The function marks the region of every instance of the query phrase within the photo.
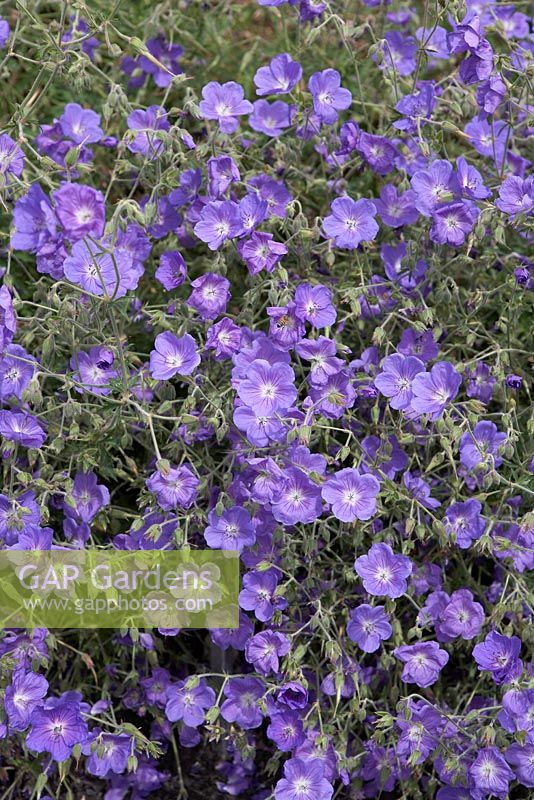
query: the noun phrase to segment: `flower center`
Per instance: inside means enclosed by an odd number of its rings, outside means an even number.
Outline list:
[[[217,105],[215,109],[218,116],[225,117],[230,115],[231,113],[231,109],[226,103],[222,102]]]
[[[307,794],[310,788],[310,784],[309,779],[305,778],[300,778],[295,781],[294,788],[296,795],[302,795]]]
[[[79,224],[86,224],[90,222],[93,218],[93,212],[91,208],[86,207],[82,207],[76,211],[75,215],[76,219]]]
[[[263,398],[273,398],[275,395],[275,387],[272,383],[267,383],[262,386],[262,388],[261,393]]]

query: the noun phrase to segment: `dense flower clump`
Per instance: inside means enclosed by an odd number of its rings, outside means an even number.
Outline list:
[[[0,125],[0,428],[3,480],[0,498],[0,547],[17,551],[65,548],[235,550],[241,555],[238,629],[4,630],[0,633],[0,793],[3,798],[103,797],[107,800],[230,796],[262,800],[526,798],[534,785],[534,510],[532,380],[533,325],[532,24],[527,5],[482,0],[433,4],[370,0],[277,0],[116,4],[2,4],[0,67],[8,95]]]

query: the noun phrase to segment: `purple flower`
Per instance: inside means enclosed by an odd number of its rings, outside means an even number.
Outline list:
[[[172,44],[166,40],[162,33],[148,40],[146,44],[149,51],[166,69],[163,69],[146,56],[140,56],[139,63],[144,72],[150,74],[156,86],[162,88],[167,88],[171,83],[174,75],[179,75],[182,71],[179,65],[179,59],[183,52],[183,48],[177,44]]]
[[[499,431],[494,423],[489,421],[481,421],[476,424],[472,433],[468,432],[464,433],[460,440],[460,461],[469,471],[477,467],[497,469],[502,463],[503,459],[499,453],[507,439],[507,435]]]
[[[424,363],[416,357],[394,354],[385,358],[382,364],[382,371],[374,378],[374,384],[383,395],[390,398],[391,408],[404,410],[409,408],[413,397],[412,386],[415,376],[425,371]]]
[[[182,256],[178,251],[166,251],[160,257],[159,266],[155,273],[156,278],[167,291],[172,291],[184,283],[187,277],[187,269],[185,261]]]
[[[505,730],[511,733],[523,731],[526,735],[527,741],[534,746],[534,689],[524,689],[522,690],[512,689],[504,693],[502,700],[502,710],[498,716],[498,721]]]
[[[272,364],[262,359],[255,359],[247,370],[247,378],[239,382],[238,394],[242,401],[248,406],[254,409],[257,414],[268,417],[275,412],[287,409],[293,404],[297,396],[297,392],[294,384],[295,376],[291,367],[283,363]]]
[[[24,348],[18,345],[11,344],[7,346],[4,357],[0,357],[0,398],[5,401],[15,398],[22,400],[22,394],[29,384],[34,374],[34,365],[35,359],[24,350]]]
[[[298,758],[292,758],[284,763],[284,777],[277,782],[274,793],[275,800],[330,800],[333,794],[333,787],[325,777],[323,765],[319,759],[305,760]]]
[[[245,649],[245,657],[248,663],[253,664],[256,671],[265,676],[272,672],[277,673],[279,669],[279,659],[289,653],[291,648],[291,644],[289,639],[285,634],[267,629],[253,636],[247,641]]]
[[[279,441],[286,437],[283,424],[275,413],[271,415],[260,414],[256,410],[243,405],[238,407],[234,410],[233,419],[234,423],[239,430],[245,433],[248,440],[253,444],[260,447],[264,447],[271,441]]]
[[[114,356],[112,352],[104,347],[92,347],[88,353],[82,352],[77,353],[70,359],[70,366],[72,370],[78,370],[78,374],[73,377],[93,394],[104,396],[111,394],[110,381],[118,377],[118,373],[114,366]],[[77,391],[84,391],[77,386]]]
[[[362,521],[370,519],[376,512],[376,497],[380,489],[380,485],[377,479],[371,475],[362,475],[356,470],[349,467],[338,472],[325,483],[322,488],[322,498],[332,506],[332,513],[338,519],[344,522],[351,522],[357,519]]]
[[[301,684],[294,681],[291,681],[281,686],[277,693],[277,700],[279,704],[282,704],[294,710],[305,708],[308,703],[308,691]]]
[[[526,289],[534,290],[534,266],[527,263],[515,269],[514,274],[516,284]]]
[[[426,273],[428,266],[426,262],[421,259],[417,261],[412,269],[402,269],[402,263],[407,254],[407,247],[406,243],[402,242],[396,246],[386,245],[382,245],[380,251],[380,255],[383,262],[386,274],[388,278],[398,284],[403,292],[410,293],[421,285]]]
[[[442,205],[450,203],[459,196],[459,185],[451,164],[444,160],[436,160],[426,169],[415,172],[411,179],[411,186],[415,194],[415,206],[424,216],[429,217]]]
[[[8,719],[10,728],[15,731],[21,731],[26,729],[30,723],[31,715],[36,708],[43,705],[43,699],[46,695],[48,690],[48,682],[43,676],[31,671],[27,672],[24,667],[20,667],[13,672],[11,682],[5,689],[4,704]]]
[[[392,634],[392,628],[383,606],[378,606],[374,607],[367,604],[363,604],[350,611],[350,617],[347,627],[347,634],[350,640],[356,643],[365,653],[372,653],[379,649],[381,642],[390,638]]]
[[[415,475],[408,471],[403,474],[403,483],[413,498],[417,500],[419,504],[428,509],[434,509],[440,506],[442,504],[430,496],[430,487],[426,481],[420,477]]]
[[[317,285],[313,286],[307,283],[300,283],[297,288],[295,294],[295,313],[297,317],[303,321],[309,322],[314,328],[320,328],[332,326],[335,323],[337,314],[332,302],[332,293],[330,289],[321,285]]]
[[[3,176],[3,183],[10,183],[9,175],[20,177],[24,168],[24,152],[8,134],[0,133],[0,176]]]
[[[404,355],[415,356],[419,358],[424,362],[434,359],[439,354],[439,349],[434,339],[432,331],[419,332],[409,328],[403,331],[397,350]]]
[[[101,237],[104,231],[105,217],[105,203],[103,194],[89,186],[71,183],[66,183],[53,193],[56,214],[70,240],[76,241],[87,236],[97,239]]]
[[[478,792],[505,800],[508,795],[510,781],[514,780],[515,776],[497,747],[492,746],[480,749],[476,758],[470,766],[468,771],[469,777]]]
[[[396,71],[401,76],[406,76],[411,74],[416,68],[416,56],[418,48],[413,37],[409,36],[406,37],[401,33],[397,31],[388,31],[385,36],[382,51],[383,59],[380,68],[386,71]]]
[[[338,419],[344,415],[346,409],[350,408],[354,405],[356,394],[347,376],[343,371],[330,376],[324,383],[317,386],[312,387],[310,394],[316,409],[330,419]]]
[[[205,718],[205,711],[214,705],[216,697],[214,690],[208,686],[204,678],[200,678],[193,686],[188,682],[182,682],[177,685],[172,685],[167,688],[167,703],[165,707],[165,715],[169,721],[174,722],[182,720],[185,725],[195,728],[201,725]]]
[[[155,85],[161,88],[167,88],[171,83],[174,75],[180,74],[182,70],[179,65],[179,59],[183,52],[183,48],[176,44],[169,43],[162,34],[146,41],[146,47],[153,58],[143,55],[136,59],[126,57],[122,59],[122,68],[125,73],[132,76],[128,84],[129,89],[140,88],[145,82],[147,75],[151,75]]]
[[[13,249],[32,252],[37,252],[56,237],[57,219],[53,211],[49,200],[39,184],[34,183],[25,195],[18,199],[13,210],[13,223],[15,229],[11,236],[11,245]]]
[[[59,119],[59,122],[63,135],[78,145],[94,143],[99,141],[103,136],[103,132],[100,126],[100,115],[91,109],[84,109],[77,103],[69,103],[65,105],[63,113]]]
[[[215,350],[215,359],[220,360],[229,358],[239,351],[242,335],[241,328],[228,318],[224,318],[210,327],[207,332],[206,349],[211,349]]]
[[[336,357],[336,343],[324,336],[320,336],[316,339],[310,340],[305,339],[298,342],[295,348],[297,355],[304,360],[311,362],[310,381],[313,385],[322,385],[327,382],[329,377],[340,372],[344,365],[343,361]]]
[[[253,111],[248,120],[250,127],[254,130],[262,133],[270,137],[277,137],[281,135],[285,129],[289,128],[292,124],[295,113],[295,107],[282,101],[277,101],[270,103],[265,100],[259,100],[253,103]]]
[[[486,526],[486,521],[481,515],[482,506],[478,500],[471,498],[466,501],[454,503],[447,509],[443,522],[446,531],[449,536],[454,536],[457,545],[462,549],[466,549],[470,547],[474,541],[478,540],[482,535]]]
[[[13,302],[11,294],[7,286],[3,285],[0,288],[0,353],[3,353],[8,345],[12,342],[17,327],[16,318],[13,306]]]
[[[488,634],[483,642],[476,645],[473,650],[473,657],[481,671],[490,671],[496,684],[510,683],[519,677],[522,673],[523,665],[519,655],[521,647],[521,641],[517,636],[508,637],[493,631]]]
[[[463,195],[470,199],[485,199],[491,196],[491,192],[484,184],[482,177],[476,168],[469,164],[464,157],[459,157],[456,162],[457,166],[457,170],[456,177]]]
[[[253,108],[251,103],[244,99],[244,91],[242,86],[232,80],[223,84],[213,81],[205,85],[202,90],[202,99],[199,105],[200,110],[204,118],[218,120],[221,131],[230,134],[237,130],[239,123],[238,117],[252,112]]]
[[[256,86],[256,93],[261,96],[272,94],[285,94],[291,91],[300,80],[302,76],[302,69],[299,63],[292,60],[291,56],[287,53],[283,53],[273,57],[268,67],[259,68],[254,75],[254,82]]]
[[[65,138],[59,122],[57,120],[51,125],[41,125],[39,135],[35,139],[35,144],[38,150],[41,155],[46,155],[58,164],[65,167],[67,154],[72,150],[78,163],[86,163],[92,159],[92,153],[91,149],[83,145],[78,148],[74,148],[73,144],[70,140]]]
[[[415,193],[411,189],[400,194],[393,184],[387,184],[380,190],[380,199],[374,199],[373,202],[379,215],[387,226],[396,228],[415,223],[419,217],[419,212],[415,205]]]
[[[274,518],[285,525],[293,525],[297,523],[310,523],[316,520],[322,513],[321,493],[319,486],[310,480],[304,472],[297,468],[290,468],[285,470],[281,485],[272,502],[272,510]]]
[[[470,84],[489,77],[492,71],[493,63],[493,51],[491,45],[483,36],[483,28],[479,16],[469,12],[464,19],[461,24],[455,26],[454,30],[447,34],[447,43],[451,54],[468,52],[468,58],[463,61],[460,66],[460,77],[465,83]]]
[[[30,414],[24,411],[5,411],[0,411],[0,435],[7,440],[24,447],[40,449],[48,436],[41,426],[37,419]]]
[[[128,290],[136,287],[139,276],[135,271],[132,259],[125,251],[117,247],[112,253],[103,242],[94,242],[90,240],[77,241],[72,248],[71,255],[66,258],[63,264],[64,273],[66,278],[86,291],[97,296],[106,296],[114,299],[124,296]]]
[[[403,681],[417,684],[420,688],[425,688],[433,684],[438,680],[440,671],[447,663],[449,659],[448,653],[440,648],[437,642],[432,641],[400,646],[394,650],[394,655],[405,664],[401,677]]]
[[[170,193],[169,198],[172,204],[176,207],[181,207],[188,203],[193,202],[197,197],[202,181],[202,171],[199,169],[189,169],[181,173],[179,180],[179,188],[175,189]]]
[[[240,181],[240,173],[236,164],[232,158],[228,156],[221,156],[212,158],[207,161],[209,182],[208,184],[210,197],[217,199],[223,196],[229,187],[235,182]]]
[[[490,75],[489,78],[477,87],[476,99],[480,109],[489,114],[493,114],[502,102],[506,94],[506,86],[499,75]]]
[[[263,714],[257,702],[263,698],[265,691],[265,685],[261,679],[251,676],[230,678],[225,685],[223,691],[225,698],[220,709],[221,715],[226,722],[236,723],[244,730],[256,729],[263,723]]]
[[[141,679],[140,684],[143,688],[146,697],[149,703],[156,705],[160,708],[164,708],[167,700],[167,690],[170,684],[170,673],[164,668],[157,667],[152,670],[152,674],[148,677]]]
[[[226,510],[219,516],[215,510],[211,511],[208,516],[209,523],[204,532],[204,538],[210,548],[216,549],[241,551],[244,547],[253,545],[257,539],[250,516],[247,510],[240,506],[234,506],[231,510]]]
[[[284,219],[287,215],[287,207],[292,198],[284,183],[268,176],[261,174],[250,179],[248,185],[253,190],[256,192],[260,199],[267,202],[269,215],[279,216]]]
[[[305,737],[302,720],[294,709],[284,708],[281,710],[277,710],[271,714],[271,720],[267,730],[268,737],[274,741],[278,749],[282,752],[292,751],[305,741]]]
[[[390,436],[385,440],[375,436],[367,436],[361,442],[361,447],[363,452],[360,467],[361,471],[367,473],[374,475],[378,480],[382,479],[384,475],[391,480],[393,480],[397,472],[406,468],[408,464],[408,458],[406,454],[400,447],[398,441],[395,436]]]
[[[442,636],[442,641],[449,641],[459,636],[467,641],[476,637],[480,632],[485,620],[483,607],[478,603],[474,601],[472,592],[467,589],[461,589],[453,592],[448,604],[441,613],[439,619],[439,630]]]
[[[493,51],[489,42],[486,39],[480,49],[480,54],[473,53],[464,60],[460,65],[459,73],[462,81],[468,85],[473,84],[490,77],[493,69]]]
[[[341,76],[335,69],[327,69],[322,71],[314,73],[310,78],[308,83],[308,87],[312,95],[314,111],[321,121],[327,124],[332,124],[337,120],[339,111],[348,109],[352,102],[352,95],[347,89],[341,88]]]
[[[499,197],[496,201],[497,208],[506,213],[513,219],[520,214],[524,214],[528,216],[534,213],[534,176],[530,176],[525,179],[515,176],[508,176],[499,188]]]
[[[514,767],[517,780],[525,787],[534,788],[534,744],[527,744],[523,746],[515,741],[506,751],[505,755],[507,762]]]
[[[83,522],[90,523],[101,509],[110,503],[110,493],[106,486],[98,483],[98,478],[94,472],[77,472],[73,484],[72,489],[70,494],[75,503],[75,509],[65,502],[64,507],[65,512],[70,515],[74,515]]]
[[[153,105],[144,110],[138,109],[131,112],[128,116],[127,121],[129,130],[136,132],[134,137],[129,137],[127,146],[130,152],[139,154],[150,159],[162,153],[164,149],[164,144],[159,135],[159,131],[168,132],[170,126],[165,109],[157,105]]]
[[[356,201],[349,197],[343,197],[334,199],[331,205],[331,213],[323,221],[323,229],[327,238],[333,239],[337,247],[350,250],[356,249],[361,242],[367,242],[373,240],[378,232],[379,227],[374,218],[377,212],[376,206],[371,201],[364,199]]]
[[[223,651],[231,647],[237,650],[244,651],[247,642],[254,632],[254,624],[250,618],[239,609],[239,627],[235,629],[211,629],[210,634],[212,641]]]
[[[491,126],[485,118],[478,117],[466,124],[464,128],[464,132],[468,137],[473,148],[481,155],[492,159],[500,171],[503,166],[510,137],[509,134],[510,129],[508,124],[502,120],[492,121]]]
[[[305,326],[303,321],[297,316],[295,303],[291,300],[287,306],[278,307],[278,306],[266,308],[267,313],[270,318],[269,333],[271,339],[279,349],[284,350],[292,349],[305,334]]]
[[[407,556],[395,554],[387,543],[378,543],[372,545],[367,554],[356,559],[354,566],[356,572],[362,580],[365,589],[370,595],[390,597],[394,599],[404,594],[407,589],[407,579],[412,571],[412,563]]]
[[[6,20],[0,17],[0,48],[4,48],[9,40],[11,33],[10,29],[9,24]]]
[[[157,336],[154,345],[155,349],[150,352],[150,375],[157,380],[168,380],[177,375],[190,375],[200,363],[200,358],[195,340],[188,333],[179,338],[172,333],[167,331]]]
[[[523,379],[520,375],[510,374],[506,376],[505,382],[507,387],[515,391],[520,390],[523,384]]]
[[[270,569],[262,572],[250,571],[243,576],[243,588],[239,595],[239,604],[242,609],[249,611],[254,611],[255,617],[263,623],[271,620],[275,611],[287,608],[287,601],[276,593],[278,582],[278,576],[276,570]]]
[[[73,702],[64,701],[56,704],[50,708],[35,708],[31,716],[31,729],[26,739],[26,745],[29,750],[40,753],[44,752],[49,753],[54,761],[61,762],[70,757],[75,745],[84,743],[88,735],[87,725],[81,715],[79,705]]]
[[[396,725],[401,732],[396,749],[397,754],[409,763],[422,764],[426,759],[438,746],[444,725],[444,719],[438,710],[427,702],[410,700],[407,705],[407,712],[409,709],[409,720],[397,716]]]
[[[478,208],[469,201],[464,201],[443,206],[434,210],[432,217],[432,226],[430,230],[430,239],[434,242],[440,244],[448,244],[452,246],[460,246],[464,243],[467,236],[472,231],[480,212]]]
[[[194,227],[194,232],[197,237],[208,244],[209,249],[217,251],[227,239],[235,238],[241,233],[242,227],[238,204],[229,200],[219,201],[210,201],[201,211],[199,220]]]
[[[516,11],[514,6],[503,5],[505,6],[495,8],[495,15],[499,22],[505,32],[507,38],[526,38],[529,34],[529,20],[528,16],[520,12]]]
[[[398,151],[395,145],[386,137],[362,132],[359,137],[356,148],[360,153],[368,165],[379,175],[384,175],[390,172],[394,169],[394,163],[395,159],[398,155]]]
[[[469,379],[466,390],[467,397],[473,397],[486,404],[490,402],[493,394],[493,388],[496,382],[496,378],[492,376],[490,367],[482,361],[479,361],[474,369],[465,374]]]
[[[431,118],[434,109],[436,105],[436,100],[435,85],[433,81],[419,81],[417,85],[417,90],[410,94],[406,95],[396,104],[395,109],[404,117],[392,124],[396,129],[405,131],[408,133],[415,134],[425,121]]]
[[[272,501],[277,494],[280,479],[283,479],[284,473],[272,458],[260,458],[256,459],[249,459],[248,463],[253,469],[255,476],[251,489],[251,499],[262,504]]]
[[[187,465],[182,464],[178,467],[161,468],[152,474],[146,481],[147,489],[156,494],[159,506],[164,510],[170,511],[178,507],[186,509],[190,507],[196,499],[198,492],[199,480]]]
[[[269,211],[269,204],[266,199],[262,199],[256,192],[249,193],[239,201],[238,207],[242,226],[242,234],[250,233],[268,217]],[[239,241],[238,248],[241,243]]]
[[[134,741],[132,737],[126,734],[117,734],[103,733],[97,728],[92,731],[89,739],[82,745],[82,751],[87,757],[86,768],[88,773],[102,778],[108,777],[110,773],[121,774],[127,769],[129,757],[134,753]]]
[[[170,233],[178,230],[182,222],[182,218],[170,201],[169,196],[162,196],[155,202],[146,197],[141,200],[140,204],[144,211],[152,216],[155,215],[151,222],[147,227],[148,232],[156,239],[162,239]]]
[[[263,268],[269,273],[273,271],[283,256],[287,254],[288,250],[284,244],[274,241],[272,234],[261,232],[253,232],[249,239],[243,240],[238,243],[238,249],[241,256],[245,262],[248,270],[251,275],[258,274]]]
[[[7,545],[11,545],[15,543],[21,533],[30,528],[38,527],[40,523],[40,508],[36,501],[35,495],[33,491],[29,490],[25,492],[10,498],[0,493],[0,538],[4,539]]]
[[[447,34],[447,43],[450,54],[463,53],[467,51],[476,52],[481,46],[484,40],[482,34],[482,26],[480,17],[472,13],[468,13],[461,23],[454,25],[453,31]]]
[[[131,272],[136,273],[140,277],[144,271],[144,263],[148,258],[152,250],[152,246],[148,237],[138,223],[131,223],[127,225],[125,230],[118,229],[117,233],[113,242],[108,236],[105,240],[111,251],[120,251],[123,255],[128,257],[132,262]],[[127,288],[136,288],[137,283],[133,284]],[[119,258],[119,265],[121,261]]]
[[[308,730],[306,741],[296,749],[295,756],[307,763],[318,761],[323,767],[325,776],[328,781],[332,781],[338,776],[338,758],[330,737],[325,741],[318,730]]]
[[[226,307],[230,298],[230,282],[224,277],[208,271],[190,283],[193,289],[188,299],[187,303],[198,312],[203,320],[210,320],[215,318],[226,310]]]
[[[429,372],[422,372],[415,376],[412,383],[413,396],[411,402],[411,410],[419,415],[426,414],[433,420],[439,419],[447,405],[455,398],[463,379],[450,362],[442,361],[435,364]]]

